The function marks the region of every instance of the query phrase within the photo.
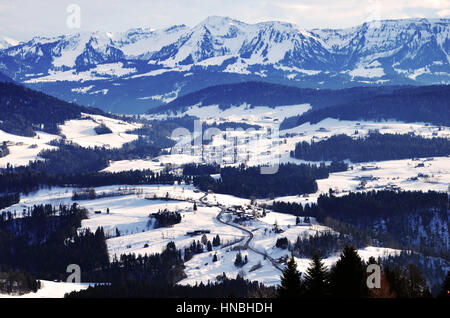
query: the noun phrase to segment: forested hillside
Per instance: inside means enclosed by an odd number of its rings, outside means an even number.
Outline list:
[[[373,161],[392,160],[418,158],[438,156],[446,156],[450,154],[450,140],[442,138],[435,138],[429,139],[418,136],[386,134],[371,134],[367,137],[354,139],[346,135],[336,135],[322,141],[309,143],[303,142],[296,144],[295,150],[291,154],[293,157],[310,161],[349,160],[353,162],[366,162]]]
[[[364,98],[358,99],[322,109],[314,109],[300,116],[288,118],[281,124],[281,129],[289,129],[308,122],[313,123],[317,123],[326,118],[336,118],[342,120],[371,120],[378,121],[394,119],[399,121],[410,122],[423,122],[449,126],[450,124],[450,109],[449,105],[450,95],[450,85],[441,85],[438,86],[413,87],[397,89],[390,93]]]
[[[247,168],[243,167],[225,167],[220,170],[220,180],[216,180],[208,175],[210,174],[198,175],[209,170],[201,166],[189,166],[184,172],[195,176],[193,179],[194,184],[204,191],[213,190],[214,192],[230,194],[241,197],[272,198],[276,196],[312,193],[317,191],[316,179],[324,179],[328,177],[329,173],[334,172],[347,170],[347,164],[335,162],[329,166],[321,165],[307,165],[281,164],[276,174],[261,174],[260,167],[251,167]],[[210,170],[215,168],[213,165]]]
[[[266,106],[273,107],[287,105],[294,105],[307,103],[311,104],[313,108],[317,109],[348,102],[355,99],[375,96],[379,94],[394,92],[395,86],[389,87],[358,87],[340,90],[320,90],[275,84],[264,82],[245,82],[240,83],[212,86],[180,97],[168,103],[157,108],[151,109],[149,113],[159,113],[169,111],[175,112],[184,111],[187,107],[199,104],[204,106],[211,105],[219,105],[220,109],[225,109],[235,106],[246,104],[254,106]]]
[[[101,110],[81,106],[63,101],[45,94],[35,91],[13,83],[4,82],[0,82],[0,129],[10,133],[25,136],[35,136],[34,130],[39,130],[54,134],[58,133],[58,124],[62,124],[65,120],[80,118],[82,113],[100,114],[105,115]]]
[[[316,216],[320,222],[323,222],[340,232],[344,233],[349,224],[371,233],[372,237],[386,246],[396,248],[403,248],[410,249],[430,255],[442,257],[448,259],[449,238],[448,217],[448,200],[447,193],[411,191],[400,192],[390,191],[374,191],[363,193],[352,193],[343,197],[327,196],[323,195],[319,197],[317,205],[312,207],[312,214]]]

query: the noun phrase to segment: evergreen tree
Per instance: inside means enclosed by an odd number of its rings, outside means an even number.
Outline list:
[[[302,292],[301,273],[297,269],[297,265],[293,256],[292,255],[286,266],[281,277],[281,283],[278,289],[278,298],[296,298],[300,297]]]
[[[316,297],[321,297],[325,296],[328,292],[329,287],[328,274],[328,270],[322,261],[322,260],[317,251],[314,255],[311,263],[305,274],[305,283],[306,295]]]
[[[236,267],[240,267],[243,266],[243,260],[241,252],[238,252],[236,255],[235,262],[234,260],[234,264]]]
[[[220,245],[221,244],[219,235],[216,235],[216,237],[214,237],[212,243],[214,247],[216,247]]]
[[[199,242],[201,241],[197,241],[196,246],[196,253],[198,254],[203,253],[204,249],[203,251],[203,245]]]
[[[217,253],[215,253],[213,257],[213,260],[211,261],[216,262],[218,261]]]
[[[206,245],[208,241],[207,237],[204,233],[201,238],[201,240],[202,244]]]
[[[354,247],[350,245],[347,245],[341,254],[339,259],[334,267],[332,268],[330,278],[331,291],[334,296],[341,297],[366,297],[368,294],[368,290],[366,282],[366,278],[365,265]]]

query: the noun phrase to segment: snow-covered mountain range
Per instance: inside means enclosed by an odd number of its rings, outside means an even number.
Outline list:
[[[347,29],[333,30],[303,30],[292,24],[280,22],[266,22],[255,24],[248,24],[225,17],[212,16],[192,28],[182,25],[159,30],[138,28],[119,33],[96,32],[92,33],[80,33],[49,38],[37,37],[27,42],[0,44],[0,71],[18,81],[66,99],[117,111],[115,103],[122,104],[126,101],[135,112],[169,101],[177,96],[209,85],[248,80],[262,80],[306,87],[325,88],[337,88],[362,85],[417,84],[450,83],[450,19],[414,19],[378,21]],[[126,93],[128,100],[116,101]]]

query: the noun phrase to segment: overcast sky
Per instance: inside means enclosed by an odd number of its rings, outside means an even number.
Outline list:
[[[278,20],[293,23],[304,29],[331,27],[335,28],[348,27],[379,19],[394,19],[411,17],[444,18],[450,17],[450,0],[127,0],[0,0],[0,34],[19,40],[26,40],[36,35],[51,35],[71,33],[75,30],[67,27],[68,16],[67,9],[70,4],[76,4],[80,7],[81,28],[76,31],[122,31],[135,27],[144,27],[159,28],[179,24],[194,25],[211,15],[227,16],[249,23]]]

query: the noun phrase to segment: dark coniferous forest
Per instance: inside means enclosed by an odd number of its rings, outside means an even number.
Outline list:
[[[0,264],[27,271],[43,279],[54,279],[66,276],[66,268],[68,264],[77,264],[86,270],[93,270],[108,263],[108,256],[103,229],[99,227],[94,233],[87,230],[79,233],[77,229],[81,227],[81,221],[87,217],[87,210],[74,204],[70,206],[59,206],[43,205],[37,206],[17,212],[3,212],[0,219]]]
[[[284,164],[280,165],[278,171],[274,174],[260,174],[260,167],[251,167],[247,168],[243,167],[236,168],[232,167],[225,167],[220,170],[220,179],[216,180],[208,175],[198,175],[201,173],[215,171],[214,166],[207,170],[199,165],[199,167],[189,166],[185,169],[185,173],[191,176],[194,175],[193,181],[196,186],[205,191],[211,190],[218,193],[230,194],[241,197],[272,198],[276,196],[304,194],[307,193],[313,193],[317,191],[317,185],[316,180],[327,178],[330,172],[344,171],[347,170],[347,165],[343,163],[335,162],[328,166],[324,165],[304,165]]]
[[[322,195],[318,198],[317,204],[308,204],[302,209],[299,204],[279,202],[274,202],[272,208],[276,211],[298,215],[304,214],[315,217],[318,221],[340,233],[351,235],[360,245],[379,244],[387,247],[409,249],[429,255],[449,259],[448,248],[448,194],[431,191],[427,192],[415,191],[387,191],[383,190],[349,194],[344,196]]]
[[[106,114],[101,110],[77,105],[66,102],[42,93],[32,90],[16,84],[7,82],[0,82],[0,129],[13,134],[25,136],[35,136],[35,130],[45,131],[49,133],[58,134],[58,124],[62,124],[67,120],[81,118],[81,113]]]
[[[296,158],[311,161],[329,161],[333,160],[340,161],[348,159],[352,162],[364,162],[405,159],[446,156],[450,154],[450,140],[445,138],[426,138],[418,136],[391,134],[383,134],[375,133],[363,138],[355,138],[345,135],[335,135],[325,140],[317,142],[312,141],[311,144],[304,142],[296,144],[295,150],[290,155]]]
[[[425,122],[439,125],[450,126],[450,109],[448,106],[448,100],[450,100],[450,88],[447,84],[440,86],[430,86],[399,88],[392,92],[364,98],[358,98],[341,104],[320,109],[314,109],[300,116],[288,118],[281,124],[280,129],[289,129],[308,122],[315,124],[322,120],[330,117],[342,120],[351,120],[356,121],[365,120],[384,121],[393,119],[405,122]]]

